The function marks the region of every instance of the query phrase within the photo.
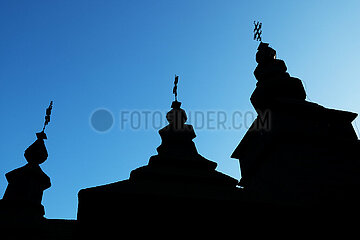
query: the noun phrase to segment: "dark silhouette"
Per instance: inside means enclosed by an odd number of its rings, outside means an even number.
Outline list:
[[[39,220],[42,219],[45,213],[42,205],[41,204],[43,191],[51,186],[50,179],[41,169],[39,165],[46,160],[48,155],[44,143],[46,136],[44,132],[39,133],[41,134],[37,134],[38,139],[31,145],[27,148],[24,155],[29,164],[9,172],[6,175],[8,185],[2,201],[2,205],[7,207],[9,211],[10,207],[14,208],[9,212],[11,216],[22,217]]]
[[[46,126],[50,122],[50,118],[52,106],[52,100],[50,105],[46,110],[45,123],[42,131],[36,134],[37,140],[26,149],[24,153],[24,156],[28,163],[24,166],[9,172],[5,175],[8,183],[4,196],[0,203],[0,212],[3,218],[5,218],[7,223],[16,222],[31,222],[44,220],[44,216],[45,212],[42,203],[43,191],[51,186],[50,178],[43,172],[39,165],[43,163],[48,157],[48,153],[44,141],[47,137],[44,131]]]
[[[265,204],[276,204],[282,206],[299,206],[303,208],[328,211],[330,206],[333,214],[337,211],[342,211],[346,206],[353,211],[358,208],[359,195],[357,190],[360,186],[360,164],[358,155],[359,141],[351,124],[357,114],[349,112],[330,109],[325,108],[317,104],[306,101],[306,95],[300,79],[289,76],[285,63],[281,60],[276,59],[276,51],[269,47],[267,43],[260,42],[256,58],[258,65],[254,72],[257,82],[256,88],[251,97],[251,102],[259,115],[238,146],[232,154],[233,158],[239,159],[242,178],[240,184],[244,189],[244,194],[249,201]]]
[[[44,208],[41,203],[44,190],[50,187],[50,179],[38,166],[47,159],[48,155],[44,142],[47,137],[44,131],[50,120],[52,102],[47,110],[43,130],[37,134],[37,140],[25,150],[26,165],[5,174],[9,183],[3,198],[0,202],[0,228],[11,226],[12,239],[23,230],[30,238],[45,239],[106,239],[115,236],[170,238],[184,237],[189,238],[214,238],[219,235],[223,238],[237,237],[243,235],[255,238],[286,235],[287,239],[294,235],[308,237],[316,232],[326,236],[346,224],[360,213],[359,209],[360,196],[359,192],[360,180],[359,141],[351,124],[357,114],[349,112],[329,109],[308,101],[301,80],[290,76],[284,61],[276,59],[276,51],[261,41],[256,55],[257,66],[254,73],[258,82],[250,100],[258,115],[251,127],[231,156],[239,160],[242,177],[240,181],[216,171],[217,164],[200,155],[193,141],[196,135],[192,126],[186,123],[187,115],[177,98],[178,76],[175,75],[173,91],[175,98],[166,117],[169,124],[159,131],[162,142],[157,149],[158,154],[150,157],[148,164],[131,171],[129,179],[113,183],[79,190],[78,221],[44,219]],[[261,22],[256,24],[254,39],[261,40]],[[2,238],[5,231],[0,231]]]
[[[187,117],[185,111],[180,108],[181,102],[175,101],[171,104],[172,109],[166,115],[169,124],[159,131],[162,141],[161,145],[157,149],[158,154],[150,158],[148,165],[136,169],[131,172],[130,179],[110,184],[81,190],[79,194],[78,219],[86,234],[92,235],[105,232],[111,234],[116,232],[117,228],[108,227],[113,225],[122,226],[122,231],[129,231],[137,228],[151,230],[161,227],[161,232],[176,231],[186,232],[191,229],[199,233],[200,230],[210,226],[205,223],[217,224],[214,217],[228,214],[227,208],[230,202],[233,207],[240,198],[240,190],[236,187],[238,180],[234,179],[215,170],[217,164],[205,158],[198,153],[193,140],[196,136],[192,126],[185,124]],[[190,229],[184,229],[186,225]]]
[[[44,125],[42,131],[43,132],[45,131],[45,127],[47,126],[50,121],[50,118],[53,105],[53,101],[51,101],[49,106],[46,110],[46,113]]]
[[[276,59],[276,51],[268,46],[269,44],[261,42],[258,47],[258,51],[256,55],[256,60],[258,65],[253,73],[258,81],[256,87],[256,88],[251,97],[251,102],[256,110],[262,112],[267,109],[275,108],[284,101],[280,101],[286,99],[304,101],[306,98],[306,94],[301,82],[301,80],[290,76],[287,72],[287,68],[283,60]]]
[[[257,41],[261,41],[260,42],[262,41],[261,36],[262,32],[261,27],[262,29],[262,23],[260,22],[255,22],[254,20],[254,28],[253,33],[254,31],[254,35],[253,39]]]
[[[175,75],[174,85],[173,89],[173,93],[175,97],[175,101],[177,101],[177,91],[178,77],[179,76]]]

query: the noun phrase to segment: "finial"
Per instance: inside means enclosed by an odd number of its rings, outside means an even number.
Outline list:
[[[171,108],[176,109],[180,109],[181,103],[182,102],[178,102],[177,99],[177,90],[178,78],[180,77],[175,74],[175,78],[174,82],[173,93],[175,97],[175,101],[172,102]]]
[[[262,27],[262,23],[258,21],[256,21],[258,22],[254,21],[254,40],[262,42],[260,41],[262,41],[261,36],[262,32],[261,27]]]
[[[177,101],[177,89],[178,77],[180,77],[175,74],[175,78],[174,83],[173,93],[175,96],[175,101]]]
[[[53,101],[51,101],[49,106],[46,110],[46,113],[44,125],[42,131],[43,133],[45,129],[45,128],[48,124],[50,121],[50,117],[52,109],[53,103]]]

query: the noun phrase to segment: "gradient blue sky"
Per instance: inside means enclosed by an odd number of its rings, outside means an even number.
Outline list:
[[[167,111],[173,99],[172,88],[174,74],[180,75],[179,90],[179,99],[186,111],[224,111],[230,113],[235,111],[254,112],[249,100],[256,83],[252,73],[256,65],[254,58],[258,43],[252,40],[253,20],[263,21],[263,41],[268,42],[277,50],[278,58],[285,60],[290,74],[303,79],[310,100],[328,107],[360,112],[360,103],[358,74],[360,59],[360,13],[360,1],[226,1],[222,0],[142,1],[30,1],[2,0],[0,4],[0,106],[2,112],[0,130],[2,137],[0,148],[0,194],[4,194],[7,184],[4,174],[25,164],[23,152],[35,139],[35,133],[42,128],[44,114],[50,100],[54,101],[53,116],[47,129],[49,158],[41,167],[51,177],[52,187],[44,192],[43,203],[48,218],[76,218],[77,206],[77,194],[80,189],[127,179],[131,170],[146,164],[150,156],[155,154],[160,141],[157,129],[145,128],[138,130],[120,129],[120,115],[122,111]],[[218,170],[238,179],[240,175],[238,162],[229,157],[246,131],[245,127],[236,130],[220,129],[195,129],[198,137],[194,139],[200,154],[218,163]],[[93,130],[89,122],[92,113],[99,108],[108,109],[114,116],[114,125],[107,133],[99,133]]]

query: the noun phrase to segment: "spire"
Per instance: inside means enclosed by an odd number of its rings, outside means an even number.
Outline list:
[[[172,109],[166,114],[166,118],[169,123],[168,125],[161,129],[159,131],[162,141],[161,145],[157,149],[159,157],[153,158],[152,163],[165,161],[166,162],[173,162],[177,164],[191,168],[195,165],[205,167],[203,168],[215,169],[217,165],[216,163],[206,159],[199,154],[193,141],[196,136],[195,132],[192,125],[186,124],[187,119],[187,115],[184,109],[181,108],[181,102],[177,101],[177,90],[178,76],[175,75],[174,87],[173,92],[175,95],[175,101],[172,102],[171,107]]]
[[[47,126],[50,121],[50,117],[53,105],[53,101],[51,101],[49,106],[46,110],[45,120],[43,128],[41,132],[36,133],[37,139],[37,140],[26,149],[24,155],[29,164],[40,164],[47,160],[48,154],[44,141],[44,139],[47,139],[47,136],[44,131],[46,126]]]
[[[10,216],[14,219],[21,219],[24,221],[34,221],[43,220],[45,212],[43,205],[41,204],[43,195],[43,191],[51,186],[50,178],[44,173],[39,165],[43,163],[48,157],[48,153],[44,141],[47,137],[44,131],[46,126],[50,122],[50,118],[53,102],[51,101],[49,106],[46,110],[45,122],[41,132],[36,133],[37,139],[25,150],[24,155],[25,159],[29,163],[24,166],[13,170],[5,174],[8,184],[3,198],[0,203],[0,215]]]
[[[171,107],[172,109],[167,113],[166,118],[169,123],[170,126],[174,127],[174,129],[178,129],[178,130],[183,128],[187,118],[186,112],[182,109],[180,108],[181,106],[181,102],[177,101],[177,87],[179,76],[178,77],[175,73],[175,78],[174,82],[173,93],[175,97],[175,101],[172,102]]]

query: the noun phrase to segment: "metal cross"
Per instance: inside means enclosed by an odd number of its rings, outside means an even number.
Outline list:
[[[178,77],[180,76],[175,75],[175,79],[174,84],[173,93],[175,96],[175,101],[177,101],[177,89]]]
[[[256,23],[254,20],[254,40],[262,42],[261,41],[261,36],[262,32],[261,27],[262,27],[262,23],[258,21]]]
[[[46,113],[45,120],[42,132],[44,132],[46,125],[48,125],[49,121],[50,123],[50,118],[51,112],[53,105],[53,101],[51,101],[49,106],[46,110]]]

